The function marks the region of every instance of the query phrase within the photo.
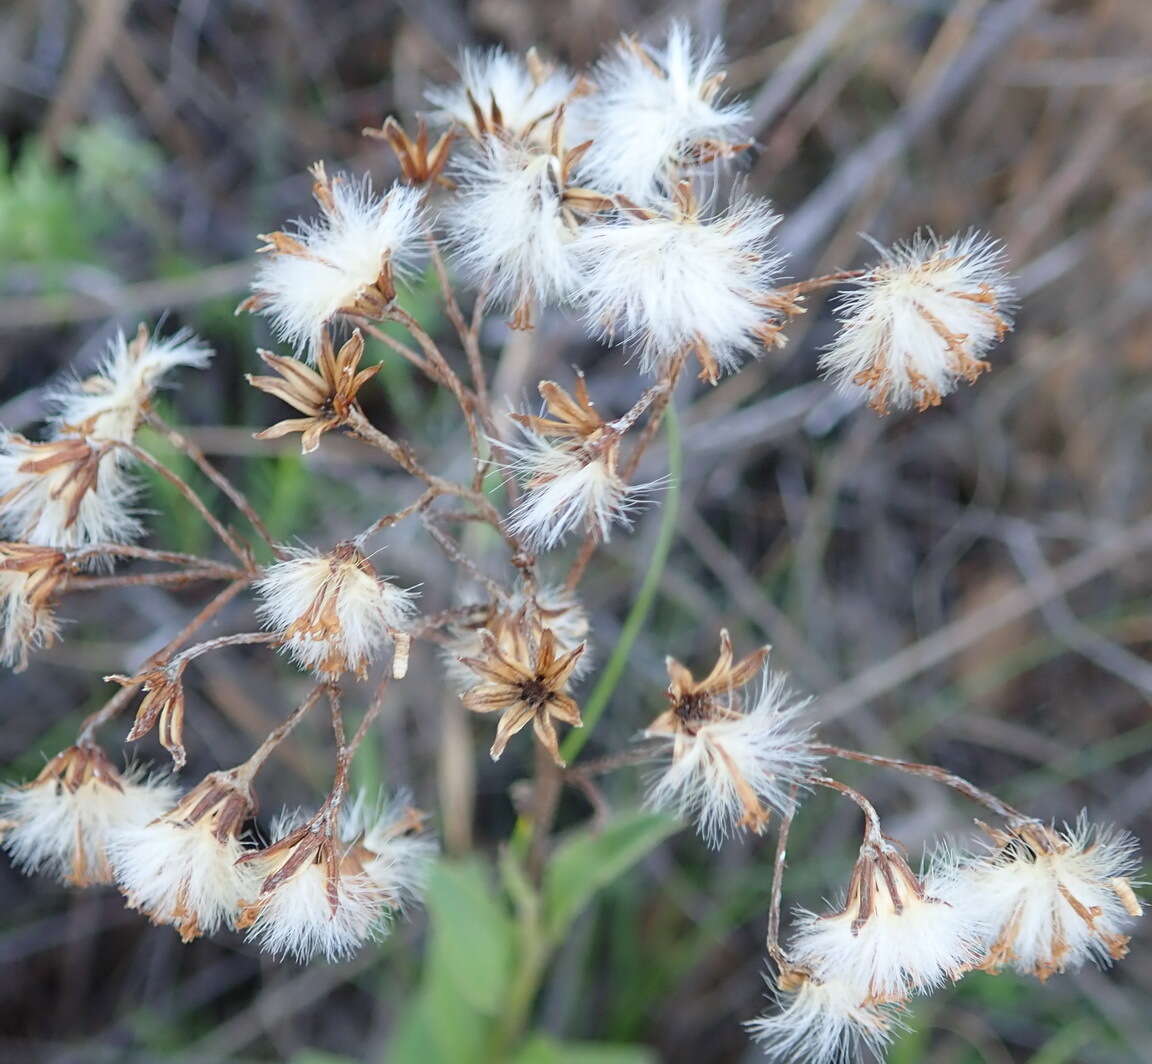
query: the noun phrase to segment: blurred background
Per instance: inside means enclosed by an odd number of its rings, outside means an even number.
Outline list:
[[[672,14],[728,41],[730,89],[751,100],[758,144],[744,168],[750,188],[775,200],[796,278],[862,263],[861,232],[887,242],[926,224],[945,234],[975,224],[1005,241],[1022,302],[1016,330],[994,356],[994,371],[928,413],[877,418],[816,380],[815,356],[832,331],[828,308],[814,299],[786,351],[684,401],[685,472],[679,533],[650,619],[589,754],[618,749],[662,708],[665,654],[708,668],[724,625],[741,652],[768,641],[798,688],[816,695],[827,740],[945,765],[1039,816],[1117,821],[1152,842],[1152,609],[1149,605],[1152,395],[1152,6],[1143,0],[717,0],[663,6],[631,0],[275,0],[6,0],[0,11],[0,425],[35,435],[44,388],[69,367],[89,368],[115,329],[144,321],[196,328],[219,352],[211,372],[187,372],[162,405],[249,493],[277,537],[325,546],[412,499],[413,486],[365,450],[332,437],[305,463],[293,443],[257,444],[250,435],[284,413],[242,380],[270,339],[261,320],[232,313],[249,280],[255,235],[311,210],[305,167],[316,159],[391,181],[395,161],[360,129],[419,111],[428,81],[448,81],[460,46],[499,43],[586,66],[620,30],[659,34]],[[0,1061],[93,1064],[106,1061],[381,1061],[419,972],[422,917],[346,965],[276,965],[227,935],[183,947],[169,928],[150,928],[109,889],[78,893],[20,876],[0,861]],[[771,845],[753,840],[709,853],[687,832],[659,849],[583,916],[544,986],[537,1024],[560,1037],[649,1046],[646,1056],[587,1055],[586,1061],[752,1062],[740,1023],[759,1012]],[[1152,953],[1146,928],[1115,972],[1084,971],[1049,981],[978,974],[914,1007],[916,1028],[892,1050],[897,1064],[1152,1062]],[[67,638],[3,684],[0,762],[7,780],[32,775],[107,694],[101,675],[128,671],[182,624],[204,593],[140,589],[69,596]],[[509,790],[529,769],[514,757],[492,766],[425,647],[356,768],[359,783],[410,786],[453,852],[490,851],[512,824]],[[188,779],[243,757],[292,704],[302,682],[285,664],[237,649],[190,677]],[[784,900],[815,908],[845,880],[860,828],[854,810],[817,795],[795,823]],[[365,401],[377,423],[416,442],[432,470],[458,469],[462,447],[453,407],[378,349],[387,364]],[[513,396],[574,363],[588,368],[603,404],[622,409],[635,393],[635,374],[561,317],[546,317],[501,387]],[[602,553],[584,587],[598,660],[606,659],[650,557],[659,508]],[[865,789],[912,853],[941,832],[967,832],[974,811],[924,783],[849,767],[843,776]],[[332,772],[321,721],[292,739],[260,787],[265,811],[321,798]],[[423,588],[427,611],[451,604],[458,576],[415,525],[398,528],[381,568]],[[156,481],[148,497],[156,544],[194,552],[211,548],[201,528]],[[405,300],[457,356],[432,284],[420,281]],[[634,772],[606,784],[613,805],[633,805],[640,785]],[[483,335],[493,366],[510,341],[498,314]],[[560,810],[563,824],[588,815],[576,796]],[[252,624],[239,604],[223,630]]]

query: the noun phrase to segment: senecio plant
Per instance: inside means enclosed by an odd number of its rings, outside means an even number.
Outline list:
[[[234,928],[274,956],[346,958],[418,898],[437,843],[407,797],[349,796],[349,760],[405,677],[412,641],[434,642],[464,707],[495,722],[489,756],[535,746],[535,782],[504,860],[521,895],[542,877],[561,788],[580,787],[606,827],[599,775],[648,764],[648,805],[692,823],[710,847],[734,835],[775,835],[774,880],[766,894],[770,1008],[746,1027],[771,1061],[845,1061],[878,1054],[905,1022],[905,1002],[980,970],[1013,969],[1039,978],[1126,954],[1126,928],[1142,911],[1132,885],[1138,851],[1131,835],[1081,819],[1059,827],[1018,810],[944,769],[824,745],[814,730],[819,708],[792,694],[763,647],[741,656],[723,631],[715,664],[703,678],[669,657],[667,701],[630,750],[570,765],[596,720],[582,716],[580,688],[592,658],[578,590],[598,547],[646,506],[658,506],[669,482],[638,480],[641,458],[663,422],[675,431],[674,394],[694,368],[708,384],[780,349],[809,292],[838,287],[839,332],[819,360],[834,385],[868,398],[873,409],[928,408],[989,368],[984,357],[1010,326],[1012,297],[999,244],[982,235],[918,236],[887,251],[869,268],[786,282],[772,206],[726,178],[726,164],[750,147],[748,107],[724,95],[719,46],[700,47],[680,25],[659,44],[624,37],[595,68],[579,76],[532,53],[465,52],[456,84],[428,91],[432,112],[407,131],[394,118],[367,132],[392,146],[402,178],[381,194],[366,180],[312,167],[317,216],[265,236],[246,311],[265,315],[287,353],[259,352],[270,373],[247,380],[295,411],[256,438],[298,437],[309,454],[333,431],[379,451],[411,478],[417,497],[343,543],[289,547],[273,542],[247,498],[149,402],[173,371],[207,368],[211,352],[189,333],[115,339],[95,374],[57,388],[43,443],[8,432],[0,445],[2,660],[17,668],[59,636],[54,608],[63,591],[119,585],[225,584],[182,630],[133,674],[105,677],[120,688],[31,782],[3,790],[4,845],[18,867],[78,886],[115,882],[130,906],[188,939]],[[219,648],[249,644],[283,654],[312,681],[309,693],[247,760],[181,789],[174,776],[117,767],[96,736],[134,706],[129,743],[155,730],[178,772],[184,764],[185,671]],[[481,324],[494,309],[516,330],[531,330],[542,313],[574,315],[637,376],[632,407],[602,411],[583,375],[537,383],[542,409],[512,413],[487,376]],[[463,483],[425,468],[417,448],[371,424],[357,397],[382,366],[362,364],[368,335],[453,397],[472,452]],[[916,870],[865,795],[836,779],[830,766],[841,758],[932,779],[986,808],[982,847],[939,844]],[[804,796],[825,787],[857,804],[865,822],[858,858],[835,908],[794,913],[790,935],[780,933],[782,884],[790,825]],[[337,767],[330,792],[315,811],[281,815],[262,836],[254,826],[255,776],[303,716],[328,707]],[[400,521],[416,519],[446,555],[445,582],[458,569],[474,589],[470,600],[433,616],[420,613],[416,591],[378,573],[368,549]],[[145,527],[132,506],[142,465],[170,483],[214,532],[227,561],[138,546]],[[214,514],[193,488],[134,441],[147,425],[196,465],[264,540],[275,561],[258,566],[251,545]],[[459,346],[444,349],[398,301],[398,287],[422,269],[434,272]],[[256,629],[195,641],[204,626],[240,595],[252,596]],[[479,522],[497,534],[503,557],[486,567],[465,549],[465,530]],[[543,964],[537,955],[504,1036],[509,1050],[525,1026]],[[341,708],[350,696],[368,708],[348,738]],[[117,576],[115,563],[153,566]]]

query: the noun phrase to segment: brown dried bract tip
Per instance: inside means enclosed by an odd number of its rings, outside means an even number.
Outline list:
[[[442,134],[430,148],[427,124],[423,118],[419,118],[415,137],[410,137],[397,120],[389,116],[380,129],[366,128],[362,131],[365,136],[386,140],[396,156],[404,180],[411,185],[424,185],[434,182],[448,189],[454,188],[456,184],[442,173],[450,157],[450,150],[455,137],[455,131],[450,129]]]
[[[876,841],[868,840],[862,847],[850,879],[844,903],[835,916],[852,916],[851,931],[855,936],[868,920],[878,912],[902,913],[910,901],[927,901],[922,885],[895,844],[886,838]]]
[[[541,381],[538,386],[539,393],[544,400],[550,417],[513,413],[509,416],[519,424],[541,436],[554,437],[579,442],[588,442],[606,427],[606,423],[596,410],[588,392],[584,375],[578,371],[574,397],[554,381]]]
[[[710,673],[700,681],[695,680],[690,670],[672,657],[665,659],[669,677],[668,696],[670,707],[649,729],[670,733],[683,732],[692,735],[701,725],[714,721],[732,719],[739,714],[735,701],[739,691],[761,672],[770,650],[767,645],[735,662],[729,631],[722,628],[720,635],[720,654]]]
[[[69,573],[66,554],[54,548],[15,542],[0,542],[0,591],[13,595],[7,606],[4,637],[2,644],[5,660],[14,661],[14,671],[20,671],[27,667],[29,645],[50,646],[55,642],[57,632],[53,614],[53,600]],[[10,590],[8,584],[22,583],[18,590],[14,587]],[[15,593],[22,605],[16,605]]]
[[[554,719],[575,727],[582,726],[579,705],[564,691],[585,647],[583,643],[561,655],[553,632],[547,628],[536,630],[534,640],[528,638],[526,617],[523,612],[518,617],[519,623],[504,629],[499,640],[488,629],[480,632],[484,657],[459,659],[484,681],[464,692],[462,702],[470,710],[482,713],[502,711],[502,715],[490,753],[493,760],[498,760],[511,737],[531,722],[537,738],[559,766],[565,765],[560,756]]]
[[[117,683],[125,687],[140,685],[145,693],[131,729],[126,737],[126,741],[135,741],[146,735],[159,723],[159,739],[163,747],[170,753],[176,770],[182,769],[186,761],[186,752],[183,743],[183,731],[185,711],[185,696],[183,682],[184,662],[174,666],[160,666],[135,676],[113,674],[104,677],[105,681]]]
[[[357,409],[356,398],[360,389],[381,370],[382,362],[359,370],[365,342],[359,329],[335,354],[330,334],[325,330],[322,336],[316,371],[295,359],[260,350],[259,355],[266,364],[278,373],[279,377],[247,375],[248,382],[254,387],[283,400],[306,416],[283,420],[256,434],[255,439],[276,439],[295,432],[300,432],[302,453],[312,453],[317,449],[321,435],[344,424],[353,410]]]
[[[335,810],[325,805],[314,817],[272,845],[239,858],[238,864],[257,862],[272,869],[262,882],[258,897],[242,908],[236,922],[236,930],[244,930],[255,922],[269,897],[276,889],[308,864],[320,865],[325,869],[328,901],[331,912],[335,915],[340,903],[341,856],[334,833]]]

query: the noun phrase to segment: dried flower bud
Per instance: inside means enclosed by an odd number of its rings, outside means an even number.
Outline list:
[[[450,129],[441,134],[434,145],[429,145],[427,124],[423,118],[418,119],[416,137],[410,137],[396,119],[389,116],[380,129],[364,129],[363,133],[374,138],[386,140],[396,156],[404,180],[411,185],[427,185],[434,182],[450,188],[455,186],[443,174],[454,138],[454,132]]]
[[[797,720],[809,702],[792,698],[784,677],[766,671],[767,646],[735,663],[729,634],[722,630],[720,655],[710,674],[699,682],[676,659],[667,659],[669,708],[646,729],[645,736],[665,739],[671,746],[671,762],[652,782],[647,801],[656,808],[669,809],[696,822],[699,832],[710,845],[717,846],[739,827],[761,834],[767,826],[773,809],[783,812],[795,807],[794,792],[802,786],[821,759],[810,750],[810,728]],[[750,709],[745,706],[745,689],[759,675],[762,683]]]
[[[672,24],[663,49],[624,36],[611,56],[598,65],[593,78],[599,90],[580,99],[574,106],[580,135],[594,140],[583,167],[593,184],[643,203],[669,189],[680,179],[684,169],[724,158],[750,146],[746,140],[749,112],[746,104],[723,100],[720,90],[725,74],[719,67],[722,49],[718,40],[703,49],[693,39],[686,24]]]
[[[53,609],[53,600],[68,572],[66,555],[51,548],[20,543],[0,542],[0,663],[20,671],[27,666],[29,649],[51,646],[56,640],[58,628]]]
[[[880,1002],[903,999],[913,992],[931,990],[955,979],[980,962],[983,913],[967,899],[954,894],[951,884],[954,867],[938,862],[923,882],[914,874],[896,847],[886,840],[869,838],[864,842],[850,880],[844,904],[837,912],[828,915],[802,914],[799,929],[788,951],[791,958],[818,978],[843,981],[858,989],[864,999]],[[944,898],[955,897],[955,905]]]
[[[461,699],[466,708],[479,713],[500,712],[501,716],[490,754],[494,761],[499,759],[511,737],[531,723],[537,738],[557,763],[562,766],[554,719],[575,727],[582,726],[578,703],[565,691],[584,647],[583,643],[566,653],[561,653],[555,636],[549,628],[539,629],[529,634],[527,621],[522,617],[520,625],[506,627],[499,641],[487,630],[481,632],[482,655],[461,660],[483,681],[465,692]]]
[[[269,566],[255,588],[262,600],[258,612],[268,629],[282,634],[285,648],[297,664],[323,678],[338,679],[347,669],[362,678],[378,652],[404,624],[414,611],[413,591],[402,589],[376,574],[370,562],[354,544],[345,542],[326,555],[307,550],[295,550],[292,557]]]
[[[22,786],[4,786],[0,792],[0,822],[3,828],[3,845],[18,868],[28,874],[41,872],[77,887],[112,882],[107,850],[110,832],[150,822],[171,806],[177,788],[163,777],[149,776],[139,767],[120,773],[101,749],[91,745],[71,746],[51,759],[35,780]]]
[[[256,434],[255,439],[276,439],[294,432],[301,433],[301,452],[306,455],[315,451],[323,434],[343,425],[351,412],[357,408],[356,398],[363,385],[378,373],[384,363],[377,363],[362,370],[358,369],[364,350],[363,336],[358,328],[336,353],[328,329],[322,329],[316,372],[297,360],[280,356],[261,350],[260,357],[279,377],[246,375],[248,382],[258,389],[283,400],[306,416],[283,420]]]
[[[687,183],[676,188],[676,199],[658,210],[628,209],[616,218],[583,227],[576,250],[583,268],[582,296],[587,327],[610,344],[620,339],[637,354],[644,372],[659,372],[679,353],[692,349],[701,367],[700,378],[715,384],[721,374],[737,369],[742,358],[783,344],[779,317],[799,313],[800,307],[773,287],[783,259],[774,249],[770,235],[779,220],[765,201],[743,198],[711,217],[703,217]]]
[[[989,367],[982,358],[1010,327],[1011,290],[1004,270],[1004,255],[999,243],[976,232],[943,241],[930,234],[885,251],[883,261],[854,283],[857,287],[839,301],[840,333],[821,357],[821,369],[842,388],[862,386],[872,391],[871,406],[882,414],[891,406],[925,408],[936,405],[964,379],[971,382]]]
[[[150,823],[116,828],[111,833],[108,849],[115,878],[130,907],[142,912],[155,924],[171,924],[185,942],[235,924],[241,902],[255,892],[254,873],[249,865],[237,862],[246,850],[242,838],[244,827],[256,805],[249,784],[234,771],[212,773],[169,810]]]
[[[1128,939],[1124,929],[1143,913],[1130,881],[1139,869],[1138,842],[1130,833],[1090,824],[1083,813],[1075,824],[1058,829],[1032,821],[997,830],[983,825],[993,844],[987,853],[964,857],[953,887],[957,902],[983,912],[988,929],[986,967],[994,971],[1006,966],[1042,979],[1092,960],[1102,965],[1126,955]]]
[[[869,1055],[882,1059],[884,1050],[895,1034],[906,1028],[898,1005],[865,1000],[859,988],[841,979],[818,980],[801,968],[787,968],[776,979],[772,995],[779,1010],[749,1021],[745,1026],[768,1060],[777,1064],[793,1064],[800,1060],[813,1064],[854,1064]]]
[[[127,686],[142,685],[144,694],[133,725],[125,740],[131,742],[146,736],[158,723],[160,744],[172,755],[174,769],[179,770],[184,766],[186,759],[183,737],[185,702],[183,679],[186,660],[173,665],[164,665],[149,669],[140,675],[132,676],[113,674],[104,677],[105,681]]]
[[[183,366],[201,369],[207,367],[213,352],[189,330],[182,330],[164,339],[152,338],[145,325],[141,324],[131,342],[120,332],[110,342],[106,353],[94,375],[71,383],[49,394],[49,402],[55,409],[54,420],[61,434],[83,436],[90,439],[111,439],[130,443],[154,393],[172,369]]]
[[[68,435],[45,443],[34,443],[15,433],[0,436],[0,531],[29,544],[67,549],[105,542],[125,543],[141,535],[142,528],[128,510],[137,488],[123,471],[112,446]]]
[[[542,124],[563,104],[581,90],[573,76],[562,68],[545,63],[533,50],[522,59],[498,48],[485,51],[468,49],[461,53],[458,64],[459,81],[456,85],[432,88],[426,94],[427,100],[440,109],[431,116],[441,124],[452,122],[467,130],[477,140],[498,136],[508,141],[540,135]]]
[[[341,175],[329,179],[321,163],[314,166],[314,196],[323,211],[319,220],[298,222],[292,233],[276,232],[263,237],[265,257],[253,283],[253,296],[240,307],[268,314],[278,338],[308,352],[310,359],[318,358],[326,326],[340,314],[379,319],[395,297],[394,279],[415,261],[424,224],[421,213],[423,193],[418,189],[395,185],[382,197],[377,197],[368,182],[354,182]]]

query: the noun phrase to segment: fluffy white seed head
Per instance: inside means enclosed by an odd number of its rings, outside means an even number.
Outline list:
[[[1129,882],[1139,869],[1138,843],[1130,833],[1090,824],[1083,813],[1076,823],[1058,831],[1037,823],[992,833],[993,844],[987,852],[966,856],[952,885],[954,896],[986,914],[986,964],[993,969],[1006,966],[1045,979],[1052,974],[1079,967],[1088,960],[1105,965],[1127,953],[1127,930],[1143,910]]]
[[[671,747],[671,759],[667,767],[650,781],[647,800],[650,807],[669,810],[696,823],[700,836],[711,846],[719,846],[730,834],[745,826],[749,811],[762,805],[782,813],[794,807],[793,789],[802,787],[820,760],[810,747],[811,725],[800,719],[810,700],[794,698],[783,675],[764,670],[759,696],[746,712],[734,701],[721,719],[709,720],[691,728],[664,726],[667,714],[645,732],[646,737],[666,739]]]
[[[377,888],[389,910],[403,911],[420,902],[432,865],[439,851],[437,840],[421,832],[423,817],[412,807],[410,795],[402,790],[388,802],[379,797],[372,799],[361,791],[347,808],[341,823],[341,838],[360,862],[363,872]]]
[[[146,914],[154,923],[174,925],[184,941],[234,925],[242,902],[253,895],[257,886],[251,864],[238,861],[248,849],[241,835],[255,802],[247,788],[237,787],[224,773],[215,773],[194,788],[177,805],[152,822],[117,828],[110,835],[108,851],[115,879],[129,906]]]
[[[780,302],[772,287],[783,260],[773,250],[770,234],[779,220],[764,200],[742,199],[710,219],[670,208],[663,214],[622,213],[617,220],[587,225],[582,229],[577,248],[583,271],[581,294],[588,329],[609,343],[621,341],[639,358],[643,371],[654,372],[687,347],[696,351],[710,378],[737,368],[742,358],[778,343],[774,309]]]
[[[36,444],[15,433],[0,433],[0,533],[29,544],[71,549],[98,543],[128,543],[144,531],[130,509],[138,487],[124,469],[119,456],[112,448],[70,436]]]
[[[240,925],[247,930],[247,939],[258,944],[261,949],[277,958],[290,956],[303,964],[319,955],[330,961],[339,961],[351,956],[364,942],[380,934],[383,924],[383,904],[380,891],[362,871],[346,872],[341,870],[333,877],[325,861],[307,860],[289,875],[261,893],[241,911]],[[258,857],[250,862],[258,880],[265,882],[283,866],[283,854],[274,860]]]
[[[111,341],[94,375],[71,382],[48,395],[54,421],[60,432],[97,439],[132,440],[148,401],[170,371],[178,367],[206,368],[212,356],[212,350],[185,328],[166,338],[151,338],[142,324],[131,342],[120,331]]]
[[[365,556],[353,545],[345,542],[326,555],[307,550],[296,550],[291,557],[269,566],[255,586],[261,601],[257,611],[267,629],[283,633],[284,647],[300,667],[314,671],[317,676],[336,679],[347,670],[363,677],[370,663],[414,612],[414,592],[401,588],[377,574]]]
[[[19,671],[26,666],[29,650],[51,645],[56,639],[59,627],[53,611],[53,595],[67,573],[65,555],[52,549],[25,544],[0,542],[0,664]]]
[[[442,123],[454,122],[478,139],[494,131],[494,124],[510,139],[536,135],[542,138],[545,120],[576,91],[576,80],[566,70],[544,64],[532,53],[525,59],[496,48],[488,50],[464,50],[458,62],[459,80],[455,85],[431,88],[425,96],[438,109],[432,117]],[[483,126],[478,122],[477,109]]]
[[[836,338],[821,356],[820,367],[840,388],[851,391],[863,386],[872,392],[872,406],[884,413],[890,406],[927,408],[955,389],[961,379],[974,380],[987,366],[983,358],[1010,326],[1012,293],[1004,267],[1004,256],[1001,244],[977,232],[942,240],[928,233],[884,252],[883,261],[859,279],[839,301],[840,330]]]
[[[723,76],[719,41],[702,48],[683,23],[673,23],[663,48],[624,39],[594,73],[597,90],[575,101],[573,108],[573,136],[578,142],[591,138],[593,143],[583,160],[581,172],[587,182],[606,194],[621,193],[641,204],[670,189],[685,170],[728,155],[748,131],[748,106],[723,99],[719,91]]]
[[[953,871],[947,864],[938,864],[922,882],[890,844],[865,844],[854,871],[844,906],[837,912],[820,916],[801,910],[789,956],[819,979],[840,980],[856,988],[862,996],[877,1000],[900,1000],[914,992],[929,991],[959,977],[981,961],[984,912],[953,891]]]
[[[523,446],[507,448],[513,456],[512,468],[523,478],[524,494],[509,515],[508,530],[536,552],[554,549],[573,531],[586,530],[606,541],[614,524],[631,527],[631,515],[641,503],[643,496],[654,485],[626,485],[617,473],[614,453],[609,451],[590,455],[579,445],[550,441],[526,429]]]
[[[149,776],[141,766],[120,773],[100,750],[92,747],[70,747],[51,760],[35,781],[23,786],[4,786],[0,791],[0,819],[4,826],[3,845],[17,867],[27,874],[41,873],[77,887],[112,882],[108,853],[109,839],[114,832],[147,824],[171,807],[177,788],[163,777]]]
[[[459,191],[442,213],[441,220],[449,238],[457,265],[477,287],[487,289],[491,301],[507,309],[530,308],[533,303],[554,304],[566,301],[578,286],[579,274],[574,254],[574,231],[562,208],[560,162],[555,156],[519,143],[489,138],[473,153],[461,157],[453,174]]]
[[[904,1026],[898,1005],[869,1002],[854,985],[834,978],[820,981],[801,971],[785,971],[777,981],[772,993],[777,1009],[745,1024],[750,1036],[759,1044],[767,1059],[775,1064],[795,1064],[798,1060],[811,1064],[856,1064],[866,1059],[883,1059],[885,1047]]]
[[[316,358],[325,326],[341,313],[360,313],[374,318],[393,297],[392,277],[403,274],[419,259],[423,229],[422,190],[395,184],[382,196],[376,195],[369,182],[338,176],[317,186],[326,191],[319,197],[322,213],[317,219],[297,221],[289,234],[273,234],[253,283],[253,306],[269,317],[277,337]]]

